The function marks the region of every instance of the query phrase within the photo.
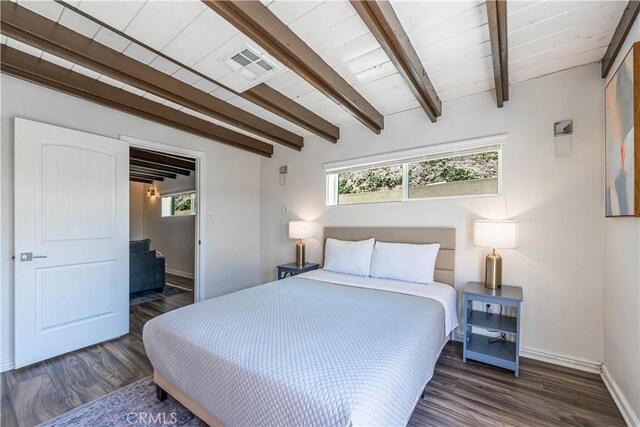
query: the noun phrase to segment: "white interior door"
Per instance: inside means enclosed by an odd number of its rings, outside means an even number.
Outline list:
[[[129,328],[129,251],[128,144],[122,141],[17,118],[15,128],[15,360],[16,368],[126,334]]]

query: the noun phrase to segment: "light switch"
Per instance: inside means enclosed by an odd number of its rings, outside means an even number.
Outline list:
[[[284,204],[281,207],[281,211],[282,215],[288,215],[289,213],[289,209],[288,205]]]
[[[208,212],[207,215],[207,221],[209,222],[213,222],[213,214],[212,212]]]

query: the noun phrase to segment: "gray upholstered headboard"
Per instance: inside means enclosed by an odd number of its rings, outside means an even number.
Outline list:
[[[456,228],[420,228],[390,227],[325,227],[323,243],[328,238],[353,241],[369,239],[373,237],[377,241],[393,243],[404,243],[417,244],[440,243],[440,250],[436,261],[435,274],[435,281],[454,286],[455,249],[456,235]]]

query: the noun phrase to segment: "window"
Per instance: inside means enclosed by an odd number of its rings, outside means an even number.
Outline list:
[[[196,215],[196,199],[195,192],[189,192],[187,193],[182,193],[162,197],[162,203],[161,212],[162,217]]]
[[[402,165],[394,165],[385,167],[342,172],[338,176],[338,204],[376,203],[383,202],[398,201],[402,200]]]
[[[454,143],[446,147],[434,146],[375,156],[363,159],[356,159],[324,165],[327,175],[327,205],[338,205],[387,202],[435,198],[492,195],[500,194],[501,143],[506,143],[506,136],[497,136],[477,140]]]
[[[416,199],[438,197],[444,197],[498,194],[498,174],[499,154],[498,150],[482,153],[457,156],[411,163],[408,163],[408,199]]]

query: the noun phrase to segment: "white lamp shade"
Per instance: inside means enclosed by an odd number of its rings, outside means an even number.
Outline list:
[[[289,238],[294,239],[302,239],[311,237],[313,235],[312,224],[311,222],[301,221],[290,221],[289,224]]]
[[[507,248],[516,248],[518,237],[518,221],[479,220],[474,221],[474,243],[476,246],[496,249]]]

